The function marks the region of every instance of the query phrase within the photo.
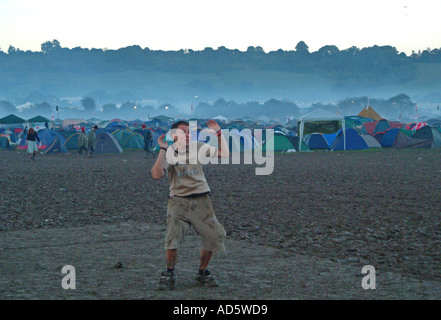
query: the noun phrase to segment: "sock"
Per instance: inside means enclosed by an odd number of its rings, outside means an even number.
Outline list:
[[[210,271],[208,269],[204,269],[204,270],[199,269],[199,274],[202,275],[208,275],[206,276],[210,275]]]

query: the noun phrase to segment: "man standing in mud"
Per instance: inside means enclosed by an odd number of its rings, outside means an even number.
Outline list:
[[[88,138],[88,144],[89,154],[89,158],[93,158],[93,154],[96,149],[96,135],[95,131],[99,128],[98,127],[97,125],[94,125],[92,129],[89,131]]]
[[[224,241],[226,235],[223,227],[218,221],[214,213],[211,201],[209,197],[210,189],[205,178],[201,161],[202,157],[211,158],[216,157],[221,158],[229,156],[229,150],[226,142],[221,133],[221,128],[213,119],[206,123],[212,134],[218,137],[218,149],[205,143],[190,140],[189,123],[185,121],[178,121],[171,126],[171,133],[174,143],[170,146],[166,143],[164,134],[159,137],[158,142],[160,149],[157,159],[151,170],[153,179],[160,179],[167,171],[170,184],[170,195],[167,210],[167,227],[165,243],[167,267],[166,271],[162,272],[158,285],[158,290],[173,289],[176,277],[174,272],[177,256],[177,250],[182,243],[186,233],[191,225],[202,238],[202,248],[200,254],[200,261],[199,270],[196,277],[196,282],[201,285],[212,287],[218,287],[218,282],[208,269],[208,265],[214,252],[225,252]]]

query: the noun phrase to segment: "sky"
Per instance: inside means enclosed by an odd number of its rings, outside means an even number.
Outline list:
[[[335,45],[341,50],[354,46],[361,48],[377,45],[390,45],[409,55],[414,51],[441,48],[441,0],[310,0],[306,1],[288,0],[157,0],[153,1],[139,0],[126,0],[122,1],[104,0],[0,0],[0,49],[6,52],[11,45],[22,50],[40,51],[42,43],[56,39],[64,47],[100,48],[115,49],[135,45],[153,50],[178,50],[183,49],[202,50],[206,47],[217,48],[221,46],[244,51],[250,46],[260,46],[267,52],[280,49],[293,50],[299,41],[305,41],[311,53],[326,45]]]

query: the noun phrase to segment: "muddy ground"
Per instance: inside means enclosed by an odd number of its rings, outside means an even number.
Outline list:
[[[211,198],[218,218],[227,231],[226,252],[215,256],[210,267],[222,285],[217,289],[195,287],[193,280],[197,268],[200,243],[198,236],[192,231],[179,253],[177,271],[178,280],[176,290],[169,292],[157,292],[155,287],[165,259],[163,248],[168,187],[167,178],[154,182],[149,173],[155,158],[145,159],[143,152],[126,152],[116,155],[99,155],[91,159],[74,154],[60,155],[38,155],[36,161],[31,161],[23,151],[0,151],[0,299],[441,299],[441,195],[441,149],[409,150],[380,150],[364,152],[325,152],[276,154],[274,172],[268,176],[255,176],[255,165],[209,165],[205,167],[206,176],[212,191]],[[63,265],[74,265],[77,279],[75,290],[64,290],[61,286]],[[376,273],[376,290],[364,290],[361,285],[363,277],[361,270],[365,264],[374,266]]]

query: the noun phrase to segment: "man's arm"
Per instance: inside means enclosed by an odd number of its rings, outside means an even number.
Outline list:
[[[220,158],[224,158],[229,157],[229,149],[226,140],[221,133],[221,129],[220,127],[215,120],[208,120],[207,125],[210,129],[214,130],[217,134],[218,144],[218,157]]]
[[[225,158],[229,157],[229,148],[225,139],[222,134],[219,134],[218,137],[218,147],[219,145],[218,152],[218,157],[221,158]]]
[[[165,134],[162,134],[158,139],[158,144],[161,148],[159,152],[158,156],[151,170],[152,177],[156,180],[161,179],[164,174],[164,160],[166,155],[166,151],[163,148],[167,149],[168,145],[164,142]]]

